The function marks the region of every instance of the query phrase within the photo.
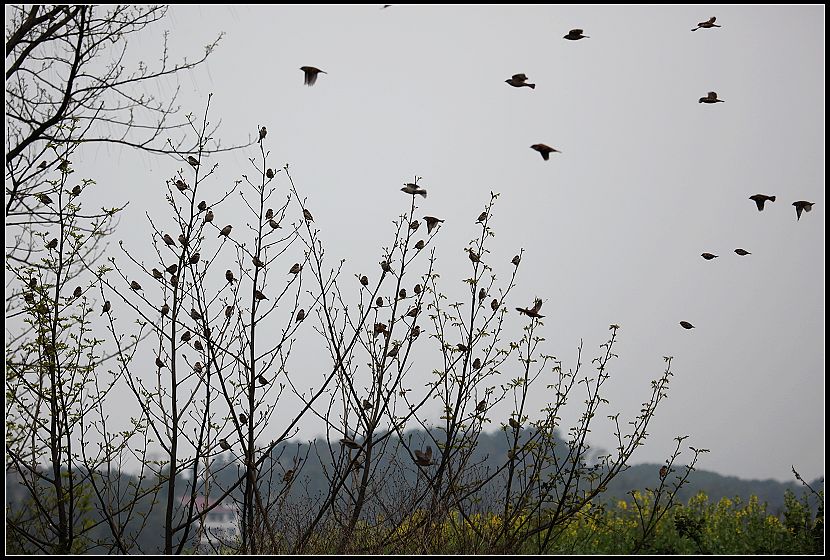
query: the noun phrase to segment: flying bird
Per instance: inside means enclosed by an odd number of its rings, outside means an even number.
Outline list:
[[[589,36],[584,35],[582,29],[572,29],[563,38],[570,40],[578,40],[584,38],[589,38]]]
[[[553,152],[562,153],[561,151],[551,147],[541,143],[530,146],[530,148],[535,150],[540,153],[542,157],[545,161],[549,161],[550,153]]]
[[[232,229],[232,225],[226,225],[220,232],[218,236],[218,237],[222,237],[223,236],[228,237]]]
[[[436,226],[445,221],[445,220],[430,216],[424,216],[423,220],[424,219],[427,225],[427,233],[429,234]]]
[[[718,257],[719,256],[711,253],[705,252],[700,255],[706,260],[711,260]]]
[[[745,256],[751,254],[751,253],[741,248],[737,248],[734,252],[739,255],[741,256]]]
[[[544,316],[540,315],[539,312],[543,303],[541,299],[536,298],[533,307],[529,309],[527,308],[515,308],[519,312],[533,318],[544,318]]]
[[[764,204],[766,201],[775,202],[777,196],[770,196],[762,194],[756,194],[748,198],[756,202],[756,204],[759,211],[762,211],[764,208]]]
[[[709,91],[706,96],[699,99],[699,103],[704,103],[711,104],[719,102],[724,102],[724,100],[718,99],[716,91]]]
[[[505,80],[505,82],[512,86],[517,88],[522,87],[528,87],[535,90],[536,85],[531,83],[527,83],[527,76],[523,73],[513,75],[510,79]]]
[[[403,188],[399,189],[407,194],[414,195],[418,194],[425,198],[427,197],[427,191],[423,188],[419,188],[416,184],[412,183],[405,183],[405,185]]]
[[[692,324],[686,321],[680,321],[679,324],[685,329],[690,329],[695,328]]]
[[[691,29],[691,31],[695,31],[700,28],[708,29],[715,27],[722,27],[714,23],[717,17],[713,16],[708,20],[703,22],[698,23],[696,28]]]
[[[315,67],[308,66],[304,66],[300,68],[304,73],[304,85],[313,86],[316,82],[319,73],[328,73]]]
[[[433,464],[432,459],[432,454],[433,454],[431,446],[427,446],[425,452],[418,450],[414,450],[415,459],[415,463],[419,466],[427,467]]]
[[[806,201],[797,201],[792,204],[795,208],[797,213],[797,220],[800,221],[800,217],[803,211],[810,212],[814,203]]]

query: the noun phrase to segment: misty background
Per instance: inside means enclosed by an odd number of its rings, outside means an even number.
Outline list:
[[[585,369],[609,336],[608,324],[620,324],[604,412],[632,420],[671,355],[674,375],[668,398],[658,409],[646,444],[631,461],[663,463],[678,435],[689,435],[688,445],[710,449],[697,467],[732,476],[792,481],[791,464],[809,481],[824,474],[825,268],[825,105],[824,6],[475,6],[345,5],[341,6],[173,6],[161,24],[133,38],[127,63],[160,59],[162,31],[169,30],[170,57],[196,59],[221,31],[226,34],[205,64],[154,93],[164,98],[181,86],[179,102],[199,122],[212,92],[208,121],[222,123],[217,137],[225,146],[254,139],[259,126],[268,126],[269,167],[289,164],[291,175],[320,229],[330,267],[345,258],[343,286],[354,273],[377,278],[383,247],[391,245],[394,220],[411,202],[399,187],[419,176],[429,198],[416,200],[422,214],[446,219],[438,235],[436,254],[443,292],[453,301],[466,296],[470,263],[463,249],[477,232],[475,221],[493,191],[500,193],[489,224],[495,233],[491,254],[481,257],[502,281],[510,277],[512,256],[525,249],[510,309],[543,298],[545,350],[573,368],[581,339]],[[172,224],[164,186],[183,162],[105,145],[83,147],[73,163],[74,178],[93,177],[98,185],[85,191],[87,205],[112,207],[130,201],[111,244],[113,254],[137,278],[116,242],[150,268],[156,264],[146,212],[164,229]],[[330,359],[308,319],[295,342],[291,373],[316,383]],[[199,189],[218,196],[251,168],[258,146],[215,155],[203,161],[219,168]],[[433,340],[423,340],[408,384],[426,383],[435,357]],[[215,220],[243,231],[247,215],[236,195]],[[590,440],[595,449],[614,449],[611,423],[596,423]],[[537,88],[511,88],[503,80],[523,71]],[[304,86],[300,65],[324,69],[313,87]],[[545,162],[529,145],[543,142],[562,151]],[[758,192],[778,197],[760,213],[748,197]],[[321,425],[303,421],[298,438],[310,440],[321,433]],[[796,221],[793,200],[815,201],[813,211]],[[526,320],[512,311],[507,331],[517,337]],[[707,106],[697,100],[713,89],[725,102]],[[689,31],[714,14],[722,28]],[[561,36],[579,27],[591,38],[569,42]],[[578,419],[580,402],[573,402],[564,429]],[[126,395],[112,407],[122,411],[135,406]],[[116,315],[124,328],[133,320],[125,307]],[[740,246],[753,254],[741,258],[732,251]],[[530,409],[546,405],[541,391]],[[702,251],[720,255],[710,262],[701,259]],[[681,319],[696,325],[692,331],[679,327]],[[143,352],[151,364],[152,341]]]

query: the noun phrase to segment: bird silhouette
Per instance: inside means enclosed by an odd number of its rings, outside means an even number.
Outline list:
[[[402,188],[400,190],[408,194],[413,195],[420,195],[425,198],[427,197],[427,191],[423,188],[419,188],[416,184],[412,183],[405,183],[405,186]]]
[[[273,169],[269,168],[266,171],[265,176],[266,174],[266,178],[271,179],[275,176],[275,173]]]
[[[268,299],[261,291],[257,290],[254,291],[254,296],[255,300],[259,301]]]
[[[414,246],[414,247],[416,250],[420,250],[424,248],[425,244],[425,241],[423,240],[419,240]]]
[[[399,291],[398,295],[399,299],[405,299],[406,297],[406,292],[405,288],[401,288]]]
[[[315,67],[309,66],[304,66],[300,68],[304,73],[304,85],[313,86],[316,82],[319,73],[328,73]]]
[[[178,269],[178,265],[176,264],[172,264],[165,269],[167,273],[174,274],[176,273]]]
[[[706,260],[711,260],[718,257],[719,256],[711,253],[705,252],[700,255]]]
[[[258,258],[255,254],[252,258],[252,262],[256,268],[260,268],[265,266],[265,263]]]
[[[229,318],[233,315],[234,307],[233,305],[227,305],[225,311],[225,315],[228,319]]]
[[[480,255],[473,250],[472,249],[468,249],[468,255],[470,260],[474,263],[479,263],[480,261]]]
[[[170,309],[169,305],[166,303],[164,303],[160,309],[160,311],[161,315],[165,316],[169,313]]]
[[[709,91],[706,96],[699,99],[699,103],[704,103],[711,104],[719,102],[724,102],[724,100],[718,99],[716,91]]]
[[[347,436],[339,440],[340,444],[352,450],[359,449],[361,446],[352,439]],[[371,409],[371,404],[370,407]]]
[[[226,225],[220,232],[218,236],[218,237],[222,237],[223,236],[228,237],[232,229],[232,225]]]
[[[294,469],[290,469],[285,472],[285,473],[282,480],[286,483],[290,483],[293,478],[295,471]]]
[[[204,348],[200,340],[198,339],[197,338],[194,342],[193,347],[198,351],[202,351]]]
[[[72,196],[78,196],[82,193],[82,189],[81,185],[77,185],[75,186],[74,186],[71,192]]]
[[[268,223],[272,230],[273,230],[277,229],[281,227],[280,224],[273,219],[269,219],[268,222]]]
[[[139,290],[143,290],[142,289],[141,285],[137,282],[133,280],[130,284],[131,289],[135,290],[135,291]]]
[[[187,161],[189,164],[195,168],[198,168],[199,164],[199,160],[192,156],[188,156]]]
[[[111,302],[108,300],[106,300],[103,306],[102,312],[101,315],[102,315],[109,312],[111,308]]]
[[[478,402],[476,407],[476,411],[480,413],[485,411],[486,409],[487,404],[486,399],[482,399],[482,400]]]
[[[40,193],[36,195],[36,196],[42,204],[50,204],[54,201],[46,194],[44,193]]]
[[[272,208],[268,208],[266,212],[265,217],[267,219],[272,219],[274,216],[274,212]]]
[[[176,287],[178,284],[178,276],[174,274],[175,275],[171,275],[170,280],[170,284],[174,287]]]
[[[304,309],[300,309],[297,314],[296,318],[296,322],[299,322],[303,321],[305,317],[305,313]]]
[[[298,274],[302,269],[302,265],[299,264],[301,263],[295,263],[291,268],[289,271],[290,274]]]
[[[233,272],[229,269],[227,269],[225,275],[226,279],[228,283],[233,283],[235,280]]]
[[[486,211],[485,211],[481,213],[476,221],[476,223],[482,223],[486,220],[488,215]]]
[[[361,285],[366,286],[368,285],[369,281],[367,276],[364,275],[360,277],[360,281]]]
[[[192,336],[192,332],[186,330],[181,336],[180,339],[183,342],[188,342],[191,340]]]
[[[200,258],[200,253],[198,252],[194,252],[189,259],[189,263],[192,264],[196,264],[199,262]]]
[[[238,416],[240,423],[245,424],[249,423],[248,422],[248,418],[246,414],[242,413],[241,412]]]
[[[584,38],[589,38],[589,36],[584,35],[582,29],[572,29],[563,38],[570,40],[578,40]]]
[[[498,310],[499,306],[499,302],[497,299],[493,299],[491,302],[491,308],[494,312]]]
[[[168,234],[165,233],[163,236],[163,240],[167,246],[175,246],[175,242],[172,237]]]
[[[270,384],[269,383],[269,381],[261,374],[257,376],[257,380],[262,386]]]
[[[313,217],[309,210],[305,209],[303,209],[303,215],[305,220],[309,222],[314,222]]]
[[[679,324],[685,329],[689,329],[696,328],[692,324],[686,321],[680,321]]]
[[[225,441],[227,440],[223,438],[219,440],[220,447],[225,451],[227,451],[231,449],[231,447],[227,441]]]
[[[202,200],[197,206],[198,209],[201,213],[201,211],[205,211],[207,209],[207,205],[206,201]]]
[[[175,180],[175,185],[180,192],[184,192],[184,191],[188,190],[189,186],[186,183],[186,182],[180,179]]]
[[[413,289],[413,292],[417,295],[421,293],[422,289],[420,284],[416,284]]]
[[[472,368],[473,370],[477,370],[481,368],[481,362],[480,358],[475,358],[475,359],[472,364]]]
[[[482,288],[479,290],[478,297],[479,302],[481,302],[486,298],[487,294],[485,288]]]
[[[179,234],[178,239],[180,243],[183,247],[187,247],[188,243],[188,238],[182,233],[183,234]]]
[[[515,430],[517,430],[521,429],[521,424],[512,417],[510,417],[508,421],[509,426]]]
[[[668,469],[666,466],[662,466],[659,471],[659,477],[664,480],[668,473]]]
[[[748,198],[756,202],[756,204],[759,211],[763,211],[764,207],[764,204],[766,201],[775,202],[777,196],[770,196],[762,194],[756,194]]]
[[[423,220],[424,219],[427,225],[427,234],[431,233],[434,228],[441,223],[443,223],[445,220],[430,216],[424,216]]]
[[[738,248],[734,250],[735,253],[741,256],[745,256],[751,254],[751,253],[741,248]]]
[[[544,318],[544,316],[540,315],[539,311],[543,303],[541,299],[537,298],[536,297],[533,308],[515,308],[519,312],[533,318]]]
[[[259,130],[259,142],[260,142],[265,138],[267,134],[267,130],[265,126],[262,126]]]
[[[155,268],[152,269],[152,274],[153,278],[157,279],[161,279],[164,277],[162,272]]]
[[[511,261],[512,264],[516,266],[517,266],[520,264],[521,258],[519,255],[515,255]]]
[[[714,23],[717,17],[713,16],[708,20],[703,22],[698,23],[696,28],[691,29],[691,31],[695,31],[700,28],[708,29],[715,27],[722,27]]]
[[[194,308],[192,308],[190,314],[191,318],[198,321],[202,318],[202,314]]]
[[[409,229],[416,232],[420,225],[420,222],[417,220],[415,220],[411,222],[409,226]]]
[[[165,367],[165,363],[158,357],[156,357],[155,360],[155,365],[159,368],[163,368]]]
[[[517,88],[522,87],[528,87],[535,90],[536,85],[531,83],[527,83],[527,76],[523,73],[513,75],[510,79],[505,80],[505,82],[512,86]]]
[[[545,144],[538,143],[533,145],[529,147],[535,150],[541,154],[542,158],[546,161],[549,161],[550,153],[555,152],[560,153],[562,152]]]
[[[803,201],[797,201],[792,203],[796,210],[797,214],[797,221],[800,221],[800,217],[803,211],[810,212],[814,203],[801,200]]]
[[[213,221],[214,217],[214,214],[212,210],[208,210],[204,218],[204,222],[205,224]]]

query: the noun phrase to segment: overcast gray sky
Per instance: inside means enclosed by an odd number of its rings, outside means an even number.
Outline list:
[[[209,120],[223,122],[219,135],[227,145],[253,136],[258,125],[267,125],[273,167],[286,163],[314,215],[330,259],[347,258],[345,272],[377,274],[382,247],[392,244],[392,220],[407,209],[409,198],[398,189],[417,174],[430,195],[419,203],[422,213],[446,218],[438,240],[438,266],[447,295],[461,298],[470,264],[462,249],[477,232],[473,223],[493,190],[501,194],[489,225],[496,231],[488,261],[502,280],[508,278],[512,255],[525,248],[512,308],[544,298],[546,349],[572,367],[581,338],[589,360],[608,336],[610,322],[621,325],[606,411],[633,418],[664,366],[663,355],[674,355],[672,387],[633,462],[663,462],[677,435],[691,435],[686,444],[710,449],[698,467],[740,477],[792,480],[791,464],[808,480],[824,474],[825,296],[825,6],[431,6],[375,5],[327,6],[175,6],[161,25],[132,43],[148,63],[157,60],[160,31],[171,30],[171,56],[195,58],[221,30],[227,34],[206,64],[182,80],[181,102],[197,116],[203,112],[208,93],[214,93]],[[163,185],[181,163],[98,146],[74,166],[79,175],[95,177],[101,204],[131,203],[116,237],[153,267],[145,212],[164,216]],[[249,169],[252,151],[213,156],[220,172],[204,187],[219,192]],[[595,447],[613,449],[611,429],[595,428],[591,435]],[[303,86],[302,65],[325,69],[314,87]],[[504,80],[522,71],[537,88],[510,88]],[[544,161],[529,145],[542,142],[563,151]],[[748,197],[758,192],[778,197],[760,213]],[[809,200],[817,205],[797,223],[792,201]],[[301,350],[313,354],[320,342],[309,324]],[[589,38],[571,42],[562,38],[571,28],[583,28]],[[714,15],[722,28],[689,30]],[[712,89],[725,103],[697,103]],[[517,335],[524,321],[513,313],[511,331]],[[320,431],[310,423],[300,435],[311,438]],[[699,257],[704,250],[721,256],[709,262]],[[177,84],[170,81],[156,93],[169,94]],[[753,254],[741,258],[732,251],[740,246]],[[678,321],[691,321],[697,328],[684,331]]]

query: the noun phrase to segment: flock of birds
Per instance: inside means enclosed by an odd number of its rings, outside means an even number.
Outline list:
[[[535,90],[536,84],[528,82],[528,76],[523,73],[516,73],[504,82],[515,88],[527,87]],[[310,86],[315,84],[319,74],[327,72],[312,66],[304,66],[300,68],[304,73],[304,84]],[[543,143],[537,143],[529,147],[538,152],[545,161],[549,160],[551,153],[562,153],[561,151]],[[763,211],[766,202],[775,202],[776,195],[756,194],[748,198],[755,202],[759,211]],[[531,317],[543,318],[539,313],[542,303],[542,299],[536,299],[533,306],[529,308],[515,308],[521,313]],[[426,199],[427,193],[426,189],[414,183],[405,183],[402,191],[410,195],[420,195]],[[803,200],[799,200],[792,203],[795,208],[798,222],[803,212],[810,212],[815,203]],[[707,95],[699,98],[699,103],[712,104],[726,102],[719,98],[717,92],[709,91]],[[562,38],[575,41],[590,37],[584,34],[584,29],[572,29]],[[700,23],[690,30],[720,28],[714,16]],[[706,260],[711,260],[719,256],[712,253],[705,252],[700,255]],[[733,251],[740,256],[748,256],[750,252],[742,248],[738,248]],[[680,325],[687,330],[695,327],[687,321],[680,321]],[[474,259],[474,253],[470,250],[470,259]],[[384,9],[392,5],[384,5]]]

